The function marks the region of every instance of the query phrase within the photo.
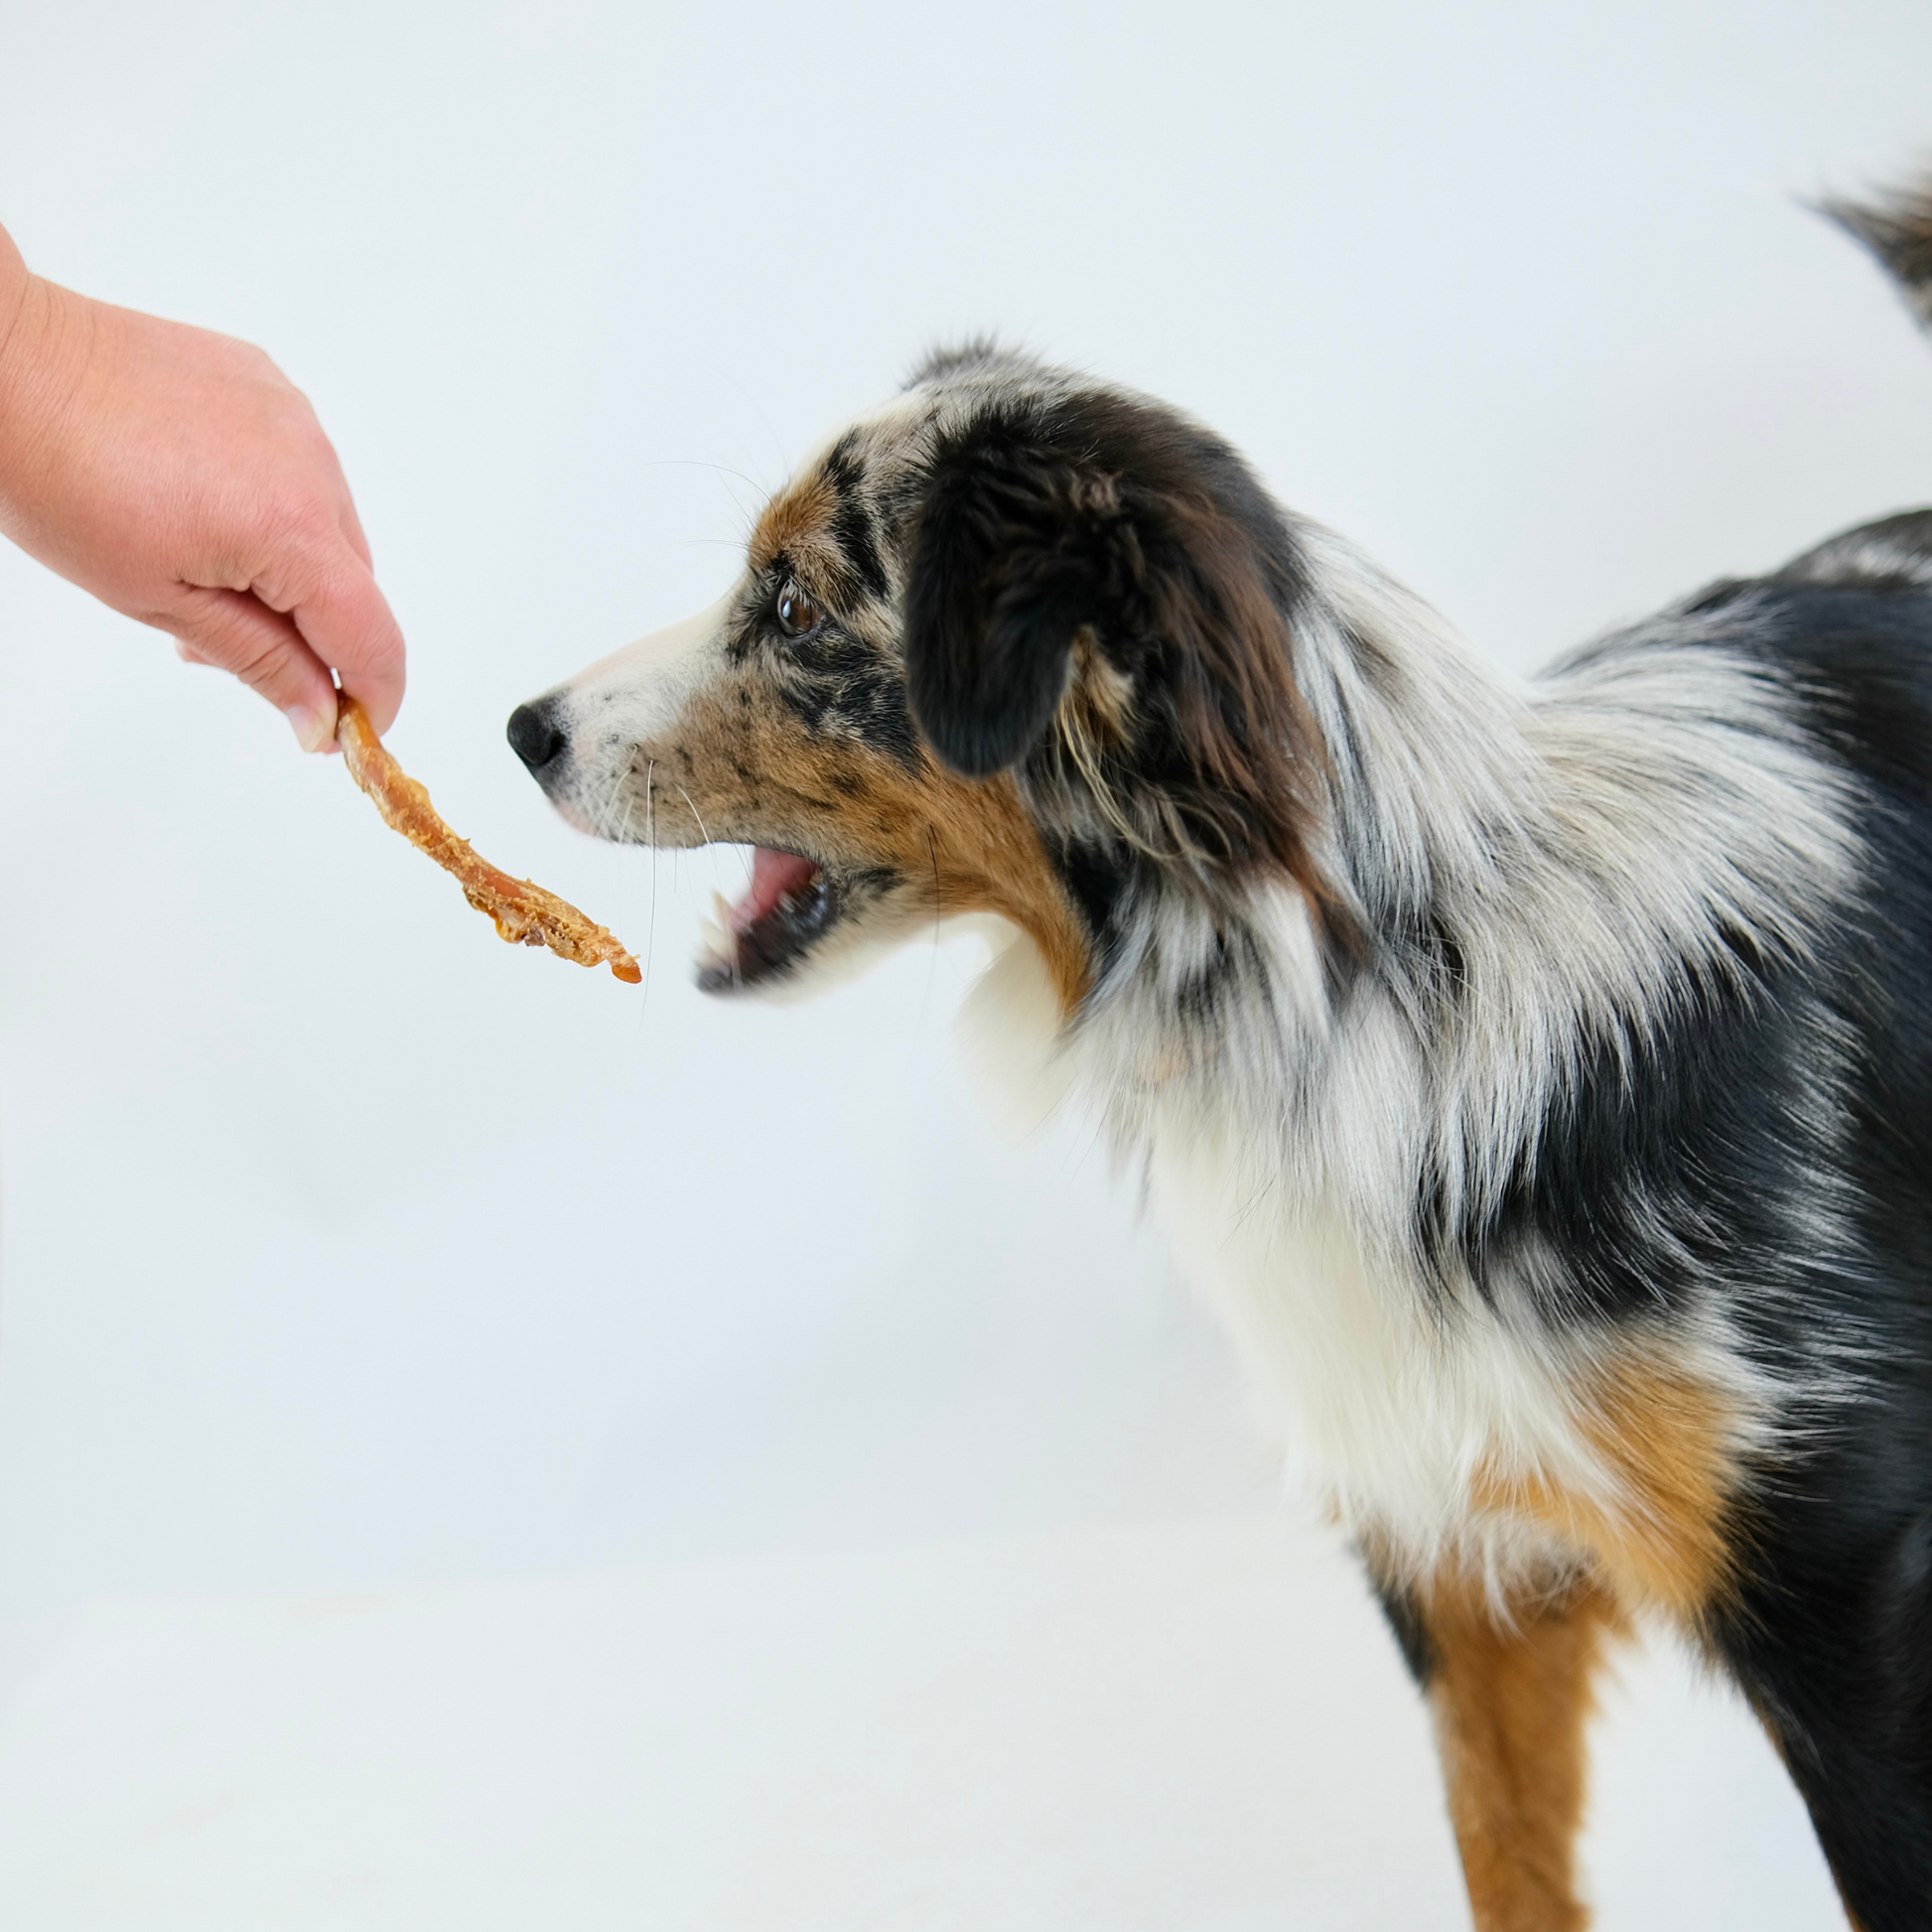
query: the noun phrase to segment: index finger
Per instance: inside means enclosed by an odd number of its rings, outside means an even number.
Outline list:
[[[312,588],[287,613],[318,657],[338,673],[344,690],[361,703],[378,735],[386,732],[400,707],[405,687],[405,647],[400,628],[367,565],[339,535],[339,546],[316,573]]]

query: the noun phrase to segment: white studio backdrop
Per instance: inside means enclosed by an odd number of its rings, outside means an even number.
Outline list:
[[[1932,498],[1932,356],[1866,263],[1799,202],[1883,179],[1932,147],[1932,9],[1899,4],[1048,7],[72,4],[0,0],[0,213],[34,267],[91,293],[259,341],[310,394],[339,447],[411,650],[411,689],[390,744],[485,854],[564,893],[651,955],[648,994],[501,945],[328,762],[300,759],[278,717],[14,554],[0,558],[0,1681],[26,1715],[0,1733],[0,1919],[31,1926],[172,1924],[142,1889],[76,1891],[183,1771],[164,1748],[114,1823],[87,1810],[90,1763],[148,1764],[98,1720],[163,1675],[193,1731],[200,1669],[219,1701],[222,1618],[351,1590],[499,1606],[552,1590],[555,1648],[634,1597],[639,1628],[670,1615],[650,1576],[836,1593],[899,1557],[916,1626],[1056,1547],[1099,1651],[1150,1618],[1145,1579],[1228,1521],[1294,1540],[1223,1346],[1180,1290],[1080,1121],[1008,1146],[982,1117],[947,1036],[971,953],[923,946],[810,1008],[706,1003],[688,983],[696,914],[740,861],[597,848],[555,822],[501,740],[509,708],[591,658],[715,597],[760,497],[840,419],[882,397],[930,341],[987,329],[1182,403],[1233,438],[1283,498],[1347,530],[1515,669],[1715,576],[1767,566],[1846,522]],[[1700,1925],[1829,1924],[1829,1889],[1767,1755],[1732,1708],[1664,1676],[1622,1758],[1628,1829],[1602,1852],[1605,1924],[1680,1923],[1610,1899],[1699,1899]],[[1204,1709],[1242,1683],[1354,1685],[1403,1764],[1425,1748],[1389,1646],[1370,1625],[1329,1664],[1244,1620]],[[809,1862],[732,1916],[691,1876],[692,1923],[950,1925],[939,1906],[837,1907],[839,1879]],[[276,1873],[308,1869],[273,1832],[204,1858],[182,1923],[275,1924]],[[1275,1924],[1236,1901],[1165,1919],[1060,1900],[1047,1847],[998,1876],[1010,1923],[1074,1924]],[[375,1734],[420,1637],[377,1620],[335,1668]],[[819,1650],[752,1629],[689,1657],[702,1685],[762,1661],[804,1697]],[[428,1833],[415,1877],[291,1924],[445,1923],[409,1886],[460,1854]],[[793,1759],[744,1716],[699,1841]],[[1331,1732],[1281,1742],[1283,1812],[1318,1804]],[[975,1858],[966,1839],[920,1865],[920,1897],[969,1896]],[[7,1837],[4,1797],[31,1790],[59,1870]],[[606,1848],[601,1892],[648,1926],[638,1864]],[[505,1877],[499,1920],[469,1904],[449,1923],[556,1923]],[[1050,1646],[1006,1680],[982,1657],[969,1696],[1054,1677]],[[1702,1864],[1722,1813],[1756,1876]],[[865,1705],[865,1668],[839,1651],[845,1710]],[[947,1665],[894,1624],[913,1675]],[[943,1752],[905,1772],[937,1804]],[[1415,1857],[1449,1869],[1433,1811]],[[846,1874],[885,1856],[857,1829]],[[1202,1577],[1247,1574],[1216,1544]]]

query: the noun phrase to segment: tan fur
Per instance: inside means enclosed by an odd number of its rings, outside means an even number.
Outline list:
[[[1088,989],[1091,967],[1084,933],[1009,776],[974,781],[945,771],[924,757],[916,771],[864,743],[811,734],[758,676],[749,675],[695,699],[682,717],[676,741],[655,763],[655,809],[660,832],[680,819],[687,794],[695,833],[720,824],[780,846],[795,842],[815,857],[862,866],[890,865],[903,877],[927,917],[988,910],[1010,919],[1034,940],[1047,966],[1063,1013],[1071,1014]]]
[[[976,781],[929,769],[923,781],[904,780],[905,812],[901,821],[909,832],[918,826],[910,807],[922,804],[928,853],[934,862],[937,908],[942,914],[986,910],[1005,916],[1031,936],[1045,962],[1063,1016],[1071,1016],[1085,995],[1091,978],[1090,952],[1083,934],[1009,776]],[[901,839],[901,864],[916,877],[917,850]]]
[[[822,536],[834,504],[832,487],[822,472],[816,471],[770,497],[759,515],[748,547],[748,565],[753,572],[764,570],[781,554],[797,566],[809,567],[810,556],[823,542]]]
[[[1477,1469],[1471,1499],[1480,1510],[1527,1517],[1589,1558],[1629,1607],[1650,1606],[1691,1624],[1729,1585],[1731,1568],[1726,1515],[1735,1480],[1735,1419],[1709,1387],[1653,1361],[1642,1361],[1593,1372],[1578,1391],[1579,1430],[1616,1486],[1611,1496],[1558,1482],[1542,1471],[1509,1470],[1494,1460]]]
[[[1090,629],[1082,629],[1075,636],[1072,651],[1072,673],[1056,716],[1056,730],[1086,769],[1107,750],[1129,738],[1132,730],[1133,682],[1111,666],[1100,650]]]
[[[871,627],[866,621],[869,603],[846,555],[832,533],[831,521],[838,502],[837,491],[822,470],[813,472],[770,498],[759,519],[748,547],[748,563],[754,572],[765,570],[782,558],[790,573],[807,592],[826,605],[838,608],[849,628],[862,633]]]
[[[1432,1581],[1420,1603],[1435,1664],[1429,1694],[1476,1932],[1579,1932],[1590,1919],[1576,1890],[1574,1847],[1587,1795],[1586,1725],[1593,1705],[1591,1680],[1605,1637],[1621,1631],[1621,1619],[1607,1592],[1586,1580],[1552,1596],[1520,1595],[1500,1608],[1482,1582],[1450,1569]]]

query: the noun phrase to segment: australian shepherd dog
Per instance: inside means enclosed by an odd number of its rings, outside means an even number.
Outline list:
[[[1040,1048],[1105,1122],[1185,1269],[1241,1344],[1291,1456],[1353,1538],[1433,1716],[1475,1922],[1485,1932],[1584,1926],[1574,1866],[1593,1670],[1634,1617],[1666,1619],[1740,1687],[1790,1768],[1854,1921],[1868,1932],[1932,1925],[1932,510],[1892,515],[1831,539],[1764,578],[1724,580],[1513,686],[1342,538],[1279,505],[1226,442],[1162,403],[983,344],[932,355],[891,402],[840,432],[761,511],[739,579],[710,610],[611,656],[513,714],[510,743],[563,813],[602,837],[673,848],[723,840],[755,847],[751,882],[699,960],[701,984],[723,995],[796,982],[960,914],[990,914],[1017,937],[989,975],[1014,996],[1046,989]],[[1837,210],[1932,323],[1932,183],[1885,203]]]

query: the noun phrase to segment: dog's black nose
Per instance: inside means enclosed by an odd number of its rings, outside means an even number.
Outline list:
[[[552,706],[548,699],[520,705],[510,715],[506,730],[508,742],[519,758],[533,773],[537,773],[554,760],[565,748],[566,736],[556,725]]]

